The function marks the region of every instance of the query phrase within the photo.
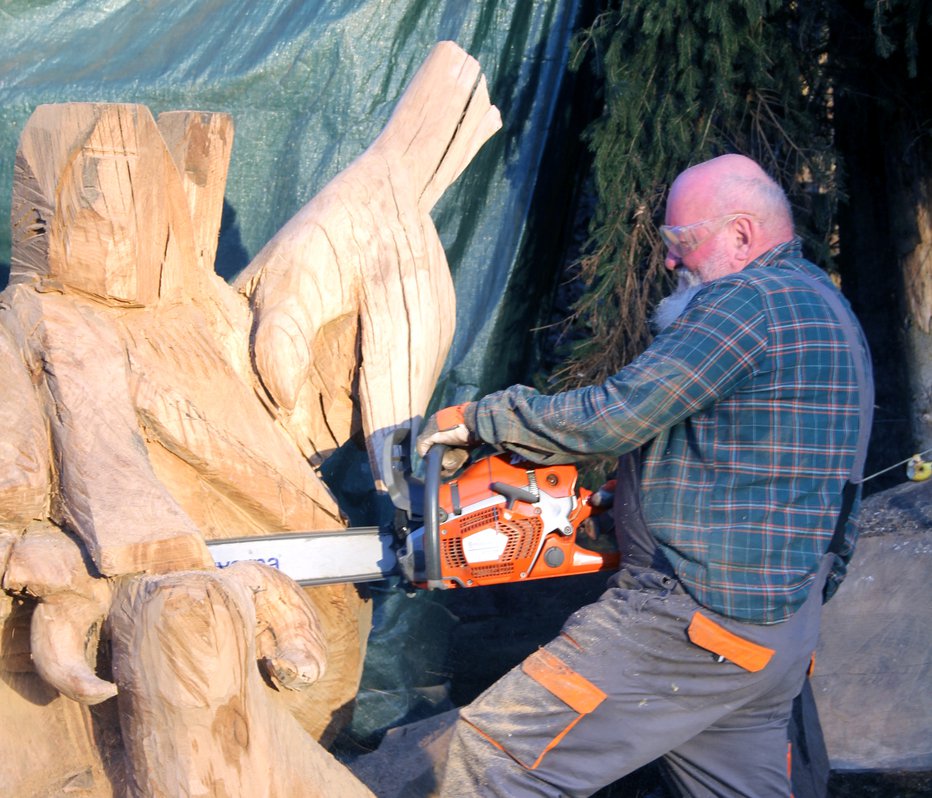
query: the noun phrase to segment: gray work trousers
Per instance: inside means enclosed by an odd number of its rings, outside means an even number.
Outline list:
[[[672,577],[654,569],[633,566],[621,569],[600,600],[573,613],[557,637],[503,677],[461,712],[450,750],[441,795],[447,798],[550,796],[587,796],[659,757],[670,783],[684,795],[759,798],[786,798],[791,793],[787,771],[787,726],[793,699],[800,692],[818,637],[823,583],[832,557],[826,557],[805,605],[787,621],[772,625],[745,624],[724,618],[698,605]],[[722,649],[754,670],[748,670],[716,652]]]

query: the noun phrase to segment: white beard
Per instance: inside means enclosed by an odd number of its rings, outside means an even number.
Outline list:
[[[675,321],[683,312],[696,293],[703,287],[704,283],[698,275],[679,265],[676,269],[678,282],[674,292],[660,301],[650,318],[650,326],[655,335],[659,334]]]

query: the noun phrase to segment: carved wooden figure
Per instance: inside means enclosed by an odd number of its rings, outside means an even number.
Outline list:
[[[217,572],[203,543],[207,539],[340,526],[343,515],[313,467],[361,429],[373,464],[384,433],[423,414],[453,332],[453,291],[447,265],[428,211],[500,123],[476,62],[449,41],[433,49],[377,141],[291,220],[232,287],[212,271],[232,136],[232,120],[220,114],[173,112],[154,119],[142,105],[70,104],[37,108],[23,133],[15,164],[11,282],[0,298],[0,564],[2,571],[0,662],[0,793],[14,795],[363,795],[367,792],[319,746],[343,723],[358,685],[368,628],[368,606],[351,585],[301,589],[270,568],[243,565]]]
[[[460,57],[454,46],[446,42],[434,50],[401,99],[388,125],[366,153],[316,196],[263,249],[235,283],[249,295],[254,317],[254,358],[262,382],[305,455],[316,462],[349,437],[354,427],[361,425],[369,445],[370,461],[378,477],[380,447],[387,433],[425,411],[455,330],[455,305],[453,287],[439,238],[428,214],[438,199],[501,124],[498,110],[491,105],[478,62]],[[338,368],[343,376],[336,383],[320,364]]]

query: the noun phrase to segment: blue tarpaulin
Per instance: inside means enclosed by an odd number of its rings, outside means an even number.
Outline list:
[[[504,125],[436,206],[434,217],[454,278],[457,297],[457,331],[433,404],[460,402],[515,378],[539,298],[548,291],[540,252],[555,229],[534,217],[542,183],[553,180],[554,168],[542,166],[567,135],[566,112],[560,107],[570,40],[580,10],[581,0],[267,0],[167,0],[159,3],[136,0],[4,0],[0,14],[0,219],[9,219],[14,157],[20,132],[36,105],[76,101],[142,103],[154,113],[183,109],[228,112],[234,120],[235,133],[216,268],[227,279],[239,272],[286,221],[373,141],[389,117],[399,96],[436,42],[451,39],[476,58],[483,68],[492,102],[500,109]],[[361,738],[443,704],[442,658],[453,617],[428,595],[410,599],[392,590],[376,602],[375,627],[355,724]],[[0,287],[7,282],[10,257],[10,227],[0,223]]]
[[[488,347],[505,309],[504,299],[524,242],[530,209],[566,69],[568,42],[578,14],[579,0],[269,0],[170,0],[156,3],[133,0],[7,0],[0,9],[0,218],[9,219],[13,161],[20,130],[37,104],[76,101],[132,102],[147,105],[154,114],[179,109],[226,111],[234,117],[235,139],[226,193],[226,207],[216,267],[227,278],[238,272],[297,210],[370,144],[387,120],[399,96],[436,41],[451,39],[480,61],[493,99],[505,124],[436,207],[434,215],[454,275],[458,302],[456,335],[441,382],[444,402],[470,398],[488,378]],[[10,228],[0,223],[0,287],[7,281],[10,252]]]

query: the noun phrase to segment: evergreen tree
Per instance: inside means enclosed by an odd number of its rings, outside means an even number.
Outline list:
[[[585,137],[593,155],[593,175],[596,204],[589,243],[578,265],[586,289],[569,322],[579,338],[557,376],[562,388],[602,380],[638,354],[649,341],[647,314],[664,290],[664,249],[658,235],[667,190],[672,179],[687,166],[726,152],[741,152],[759,161],[787,191],[810,254],[826,266],[831,265],[833,218],[839,195],[839,171],[830,133],[832,87],[826,76],[827,27],[823,3],[789,3],[770,0],[710,0],[699,4],[682,0],[612,1],[575,41],[574,64],[591,69],[602,92],[603,113],[589,128]]]

